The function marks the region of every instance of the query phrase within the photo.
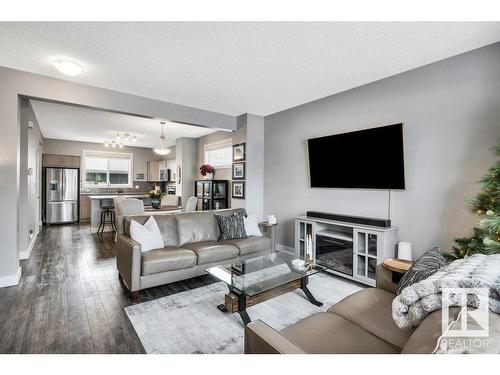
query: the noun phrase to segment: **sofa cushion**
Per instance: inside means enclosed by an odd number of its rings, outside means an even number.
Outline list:
[[[167,248],[151,250],[142,254],[141,262],[142,268],[141,272],[143,276],[163,272],[194,267],[196,265],[197,257],[194,252],[186,249],[181,249],[173,247],[165,247]]]
[[[130,227],[130,237],[141,245],[141,252],[146,252],[156,248],[163,248],[164,246],[163,240],[158,226],[156,220],[151,216],[143,225],[134,220],[132,220]]]
[[[428,315],[422,323],[416,328],[404,347],[402,351],[403,354],[432,354],[437,348],[438,340],[442,333],[442,309],[435,311]],[[458,307],[449,308],[449,322],[456,320],[460,311]]]
[[[348,320],[352,323],[367,331],[385,341],[401,349],[403,348],[414,330],[405,330],[398,328],[392,317],[392,302],[396,295],[384,290],[377,288],[367,288],[351,295],[343,299],[328,310]]]
[[[315,354],[327,354],[331,353],[340,354],[392,354],[399,353],[398,349],[373,335],[340,316],[333,313],[321,312],[310,316],[282,330],[280,333],[308,353]]]
[[[217,241],[219,236],[219,228],[214,213],[210,212],[193,212],[189,213],[176,214],[179,242],[179,246],[192,243],[212,241]]]
[[[220,232],[219,241],[234,239],[242,239],[247,237],[244,224],[244,215],[241,213],[235,213],[232,215],[215,215],[216,219],[218,223]]]
[[[244,239],[231,240],[223,241],[224,244],[231,244],[239,248],[240,251],[240,255],[245,255],[262,251],[271,250],[271,240],[267,237],[256,236],[252,236]]]
[[[154,215],[162,236],[165,248],[171,246],[175,247],[179,246],[178,236],[177,229],[177,221],[175,215],[169,214],[167,215]]]
[[[408,271],[404,274],[399,283],[397,294],[401,293],[403,289],[414,284],[426,279],[435,273],[441,268],[445,266],[446,262],[439,247],[436,247],[426,252],[415,261]]]
[[[201,242],[188,244],[182,247],[191,250],[195,252],[198,258],[197,264],[206,264],[219,261],[228,260],[238,257],[239,249],[233,245],[227,244],[222,244],[215,241],[210,241],[208,242]]]

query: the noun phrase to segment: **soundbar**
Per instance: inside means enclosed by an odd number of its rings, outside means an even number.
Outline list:
[[[351,216],[336,214],[322,212],[312,211],[307,211],[306,215],[308,217],[325,219],[329,220],[345,222],[366,225],[386,228],[391,227],[391,220],[375,218],[365,217]]]

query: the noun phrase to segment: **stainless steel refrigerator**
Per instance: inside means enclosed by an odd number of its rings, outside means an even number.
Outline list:
[[[74,222],[78,221],[78,169],[60,168],[46,168],[45,173],[45,220],[47,224],[56,223],[61,223]]]

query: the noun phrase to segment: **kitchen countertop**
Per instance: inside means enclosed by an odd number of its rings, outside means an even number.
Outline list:
[[[89,195],[88,197],[93,200],[111,199],[121,196],[119,197],[128,198],[146,198],[150,196],[147,194],[118,194],[114,193],[116,194],[107,194]]]

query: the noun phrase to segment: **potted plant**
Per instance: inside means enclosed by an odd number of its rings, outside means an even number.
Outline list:
[[[161,201],[162,197],[166,194],[162,191],[160,186],[156,185],[154,185],[154,189],[149,192],[149,196],[151,197],[152,207],[155,209],[159,209],[161,205]]]
[[[214,167],[209,164],[202,164],[200,168],[200,174],[206,179],[213,179],[215,171]]]

